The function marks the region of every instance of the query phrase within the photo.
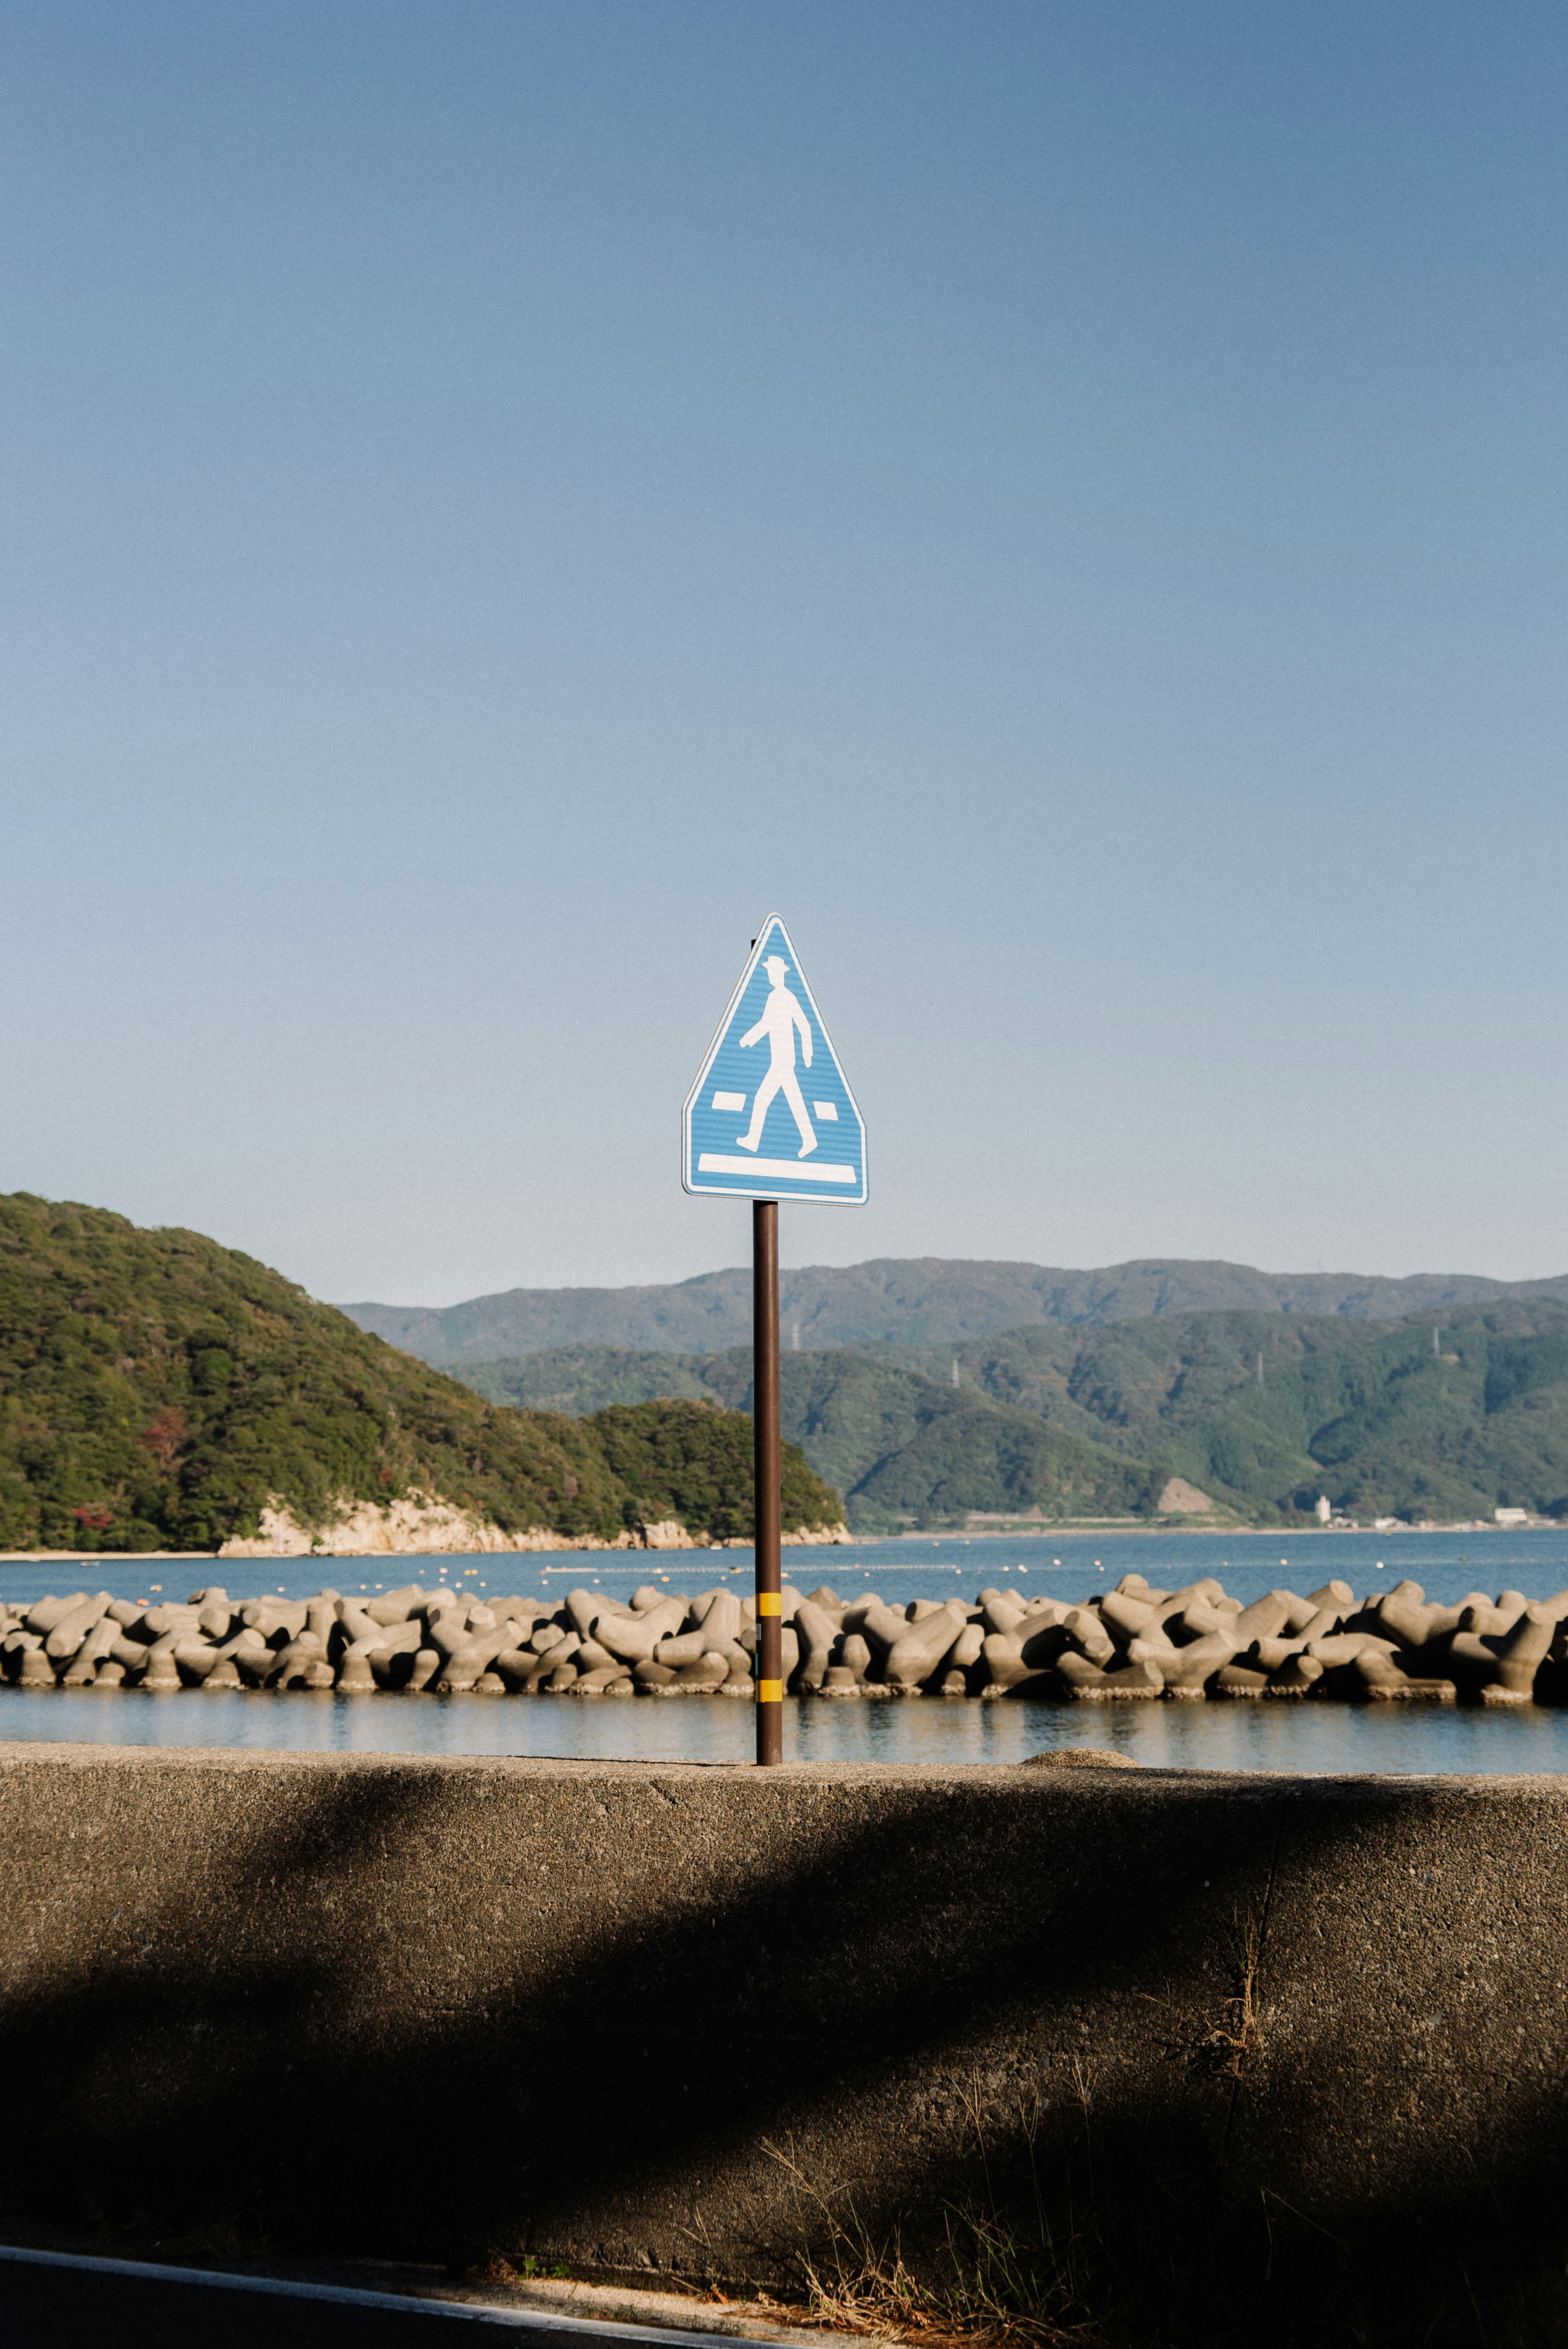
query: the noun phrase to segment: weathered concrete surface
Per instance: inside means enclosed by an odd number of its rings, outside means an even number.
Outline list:
[[[0,1754],[0,2021],[6,2191],[57,2211],[229,2220],[269,2239],[414,2257],[488,2241],[586,2268],[779,2277],[820,2219],[784,2160],[876,2225],[902,2218],[908,2240],[975,2186],[977,2119],[995,2174],[1017,2164],[1032,2134],[1038,2175],[1097,2161],[1093,2193],[1187,2230],[1223,2205],[1236,2217],[1225,2258],[1269,2267],[1297,2221],[1357,2263],[1357,2242],[1440,2248],[1474,2221],[1509,2259],[1563,2263],[1560,2199],[1568,2084],[1568,1785],[1557,1779],[1334,1779],[1111,1771],[620,1765],[51,1747]]]

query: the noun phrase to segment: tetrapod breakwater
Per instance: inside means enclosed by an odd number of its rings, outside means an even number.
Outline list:
[[[894,1608],[871,1589],[844,1599],[830,1586],[783,1593],[784,1681],[792,1696],[822,1702],[934,1698],[1092,1702],[1290,1701],[1516,1705],[1568,1700],[1568,1589],[1535,1602],[1515,1589],[1436,1603],[1412,1580],[1360,1599],[1337,1578],[1305,1595],[1279,1588],[1244,1606],[1211,1576],[1167,1591],[1135,1572],[1078,1603],[986,1588],[972,1601],[920,1599]],[[262,1690],[750,1699],[756,1645],[755,1603],[728,1582],[690,1594],[646,1583],[624,1600],[583,1587],[556,1599],[471,1596],[413,1585],[371,1597],[348,1597],[329,1587],[305,1599],[233,1599],[217,1586],[193,1590],[185,1603],[151,1604],[79,1591],[0,1611],[0,1677],[21,1688]]]

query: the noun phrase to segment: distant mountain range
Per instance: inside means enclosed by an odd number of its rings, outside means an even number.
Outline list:
[[[1568,1516],[1568,1303],[1494,1297],[1491,1301],[1394,1319],[1264,1311],[1156,1314],[1075,1328],[1038,1327],[937,1346],[841,1347],[786,1353],[780,1365],[783,1432],[847,1500],[851,1526],[862,1534],[1030,1517],[1151,1517],[1195,1505],[1170,1479],[1206,1495],[1222,1520],[1292,1524],[1308,1517],[1320,1493],[1348,1514],[1447,1521],[1488,1517],[1499,1505]],[[455,1370],[490,1401],[572,1414],[681,1395],[750,1409],[750,1346],[699,1353],[577,1344]]]
[[[1511,1299],[1568,1300],[1568,1275],[1510,1283],[1479,1276],[1421,1274],[1398,1279],[1346,1273],[1274,1274],[1222,1261],[1143,1259],[1099,1269],[1074,1270],[1002,1261],[923,1258],[875,1260],[849,1268],[814,1267],[780,1274],[780,1306],[786,1347],[810,1350],[883,1344],[949,1345],[1040,1326],[1096,1326],[1157,1316],[1223,1312],[1392,1320]],[[671,1285],[607,1288],[517,1288],[442,1309],[356,1303],[338,1308],[363,1329],[437,1367],[492,1362],[583,1342],[633,1350],[708,1353],[750,1341],[751,1272],[736,1267]]]

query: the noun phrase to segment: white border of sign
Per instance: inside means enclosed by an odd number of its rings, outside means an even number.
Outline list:
[[[771,1198],[792,1204],[852,1207],[866,1205],[869,1199],[869,1141],[865,1120],[827,1030],[782,916],[770,912],[759,927],[751,953],[727,1003],[683,1108],[681,1135],[681,1179],[683,1190],[692,1196]],[[691,1185],[687,1179],[692,1146],[690,1118],[742,997],[775,927],[782,934],[793,971],[860,1124],[861,1182],[858,1195],[847,1198],[826,1192],[804,1195],[787,1185],[751,1183]]]

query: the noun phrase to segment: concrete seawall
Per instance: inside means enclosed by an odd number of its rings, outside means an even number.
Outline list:
[[[977,2190],[1068,2196],[1118,2271],[1161,2259],[1193,2308],[1222,2285],[1239,2319],[1264,2293],[1321,2292],[1328,2313],[1391,2292],[1413,2329],[1462,2249],[1471,2294],[1551,2294],[1563,2264],[1564,2121],[1568,2119],[1568,1789],[1560,1779],[1339,1779],[1031,1769],[613,1765],[33,1746],[0,1755],[0,2049],[5,2084],[4,2189],[14,2205],[71,2219],[223,2224],[269,2242],[429,2257],[491,2244],[580,2267],[786,2281],[830,2207],[921,2250]]]

